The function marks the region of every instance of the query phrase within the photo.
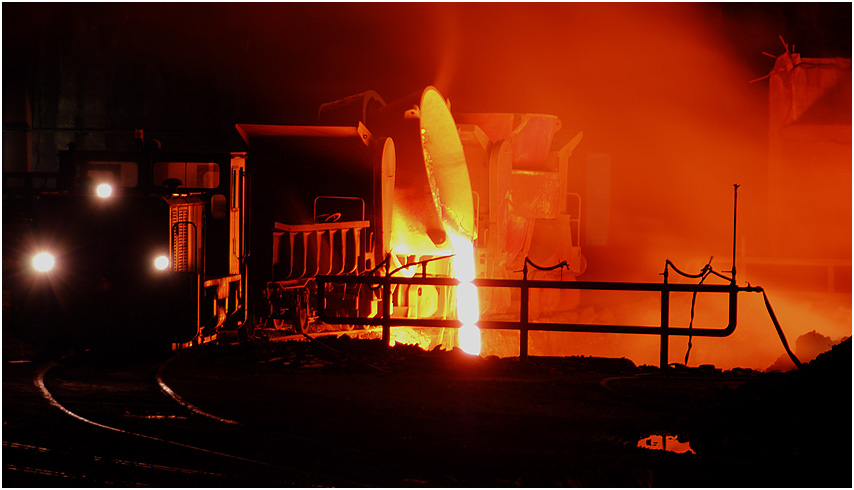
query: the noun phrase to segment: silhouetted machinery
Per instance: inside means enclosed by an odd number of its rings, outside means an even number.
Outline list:
[[[320,106],[317,126],[236,125],[250,152],[221,154],[164,152],[151,143],[134,152],[68,150],[60,152],[60,170],[52,173],[4,173],[3,244],[4,327],[11,324],[23,338],[56,337],[182,348],[210,341],[226,330],[249,335],[257,325],[306,333],[313,329],[381,326],[383,339],[392,343],[392,325],[405,342],[482,352],[480,330],[518,331],[518,347],[505,345],[505,335],[491,336],[496,345],[527,360],[529,331],[617,333],[660,336],[660,367],[667,367],[670,336],[726,337],[736,329],[738,292],[764,292],[761,287],[736,285],[735,206],[738,185],[734,185],[733,264],[729,277],[707,266],[698,274],[686,274],[666,260],[662,283],[576,282],[587,266],[580,249],[581,196],[567,192],[568,160],[583,135],[561,129],[557,116],[537,114],[451,114],[448,102],[433,86],[388,105],[375,92],[365,92]],[[562,310],[575,308],[581,290],[653,292],[661,296],[659,326],[574,323]],[[730,315],[724,328],[697,328],[692,321],[684,328],[670,323],[670,294],[687,292],[727,294]],[[796,364],[781,329],[766,297],[765,304],[786,350]],[[669,271],[701,281],[694,285],[668,282]],[[702,284],[710,274],[729,284]]]
[[[53,174],[4,174],[4,289],[9,290],[16,325],[31,332],[67,321],[72,331],[88,339],[146,339],[180,348],[212,340],[224,329],[251,331],[256,324],[305,331],[322,327],[317,320],[317,280],[321,276],[395,275],[451,278],[460,268],[465,255],[475,278],[513,278],[526,258],[546,264],[565,262],[564,272],[543,272],[545,278],[571,280],[586,268],[579,246],[580,198],[566,192],[568,160],[582,133],[561,130],[558,117],[538,114],[464,114],[453,117],[447,100],[433,86],[388,105],[375,91],[362,93],[320,106],[317,126],[236,125],[249,148],[248,154],[169,153],[150,143],[137,152],[67,150],[60,152],[60,171]],[[456,300],[449,287],[424,284],[395,286],[392,304],[383,305],[381,290],[366,284],[327,284],[325,309],[347,316],[375,318],[386,309],[399,318],[455,318]],[[508,292],[486,290],[481,293],[479,312],[502,314],[513,300]],[[531,298],[532,310],[572,304],[556,289]],[[456,341],[446,337],[438,341],[450,348]]]
[[[459,254],[457,240],[473,242],[476,277],[504,278],[517,276],[525,257],[550,265],[566,261],[565,271],[543,272],[544,277],[572,280],[587,267],[579,246],[581,196],[567,192],[568,158],[581,139],[580,131],[562,131],[557,116],[533,114],[464,114],[453,117],[447,100],[432,86],[420,92],[387,105],[375,92],[366,92],[321,106],[318,126],[278,126],[239,124],[238,129],[249,146],[248,168],[253,184],[252,237],[252,260],[271,265],[268,273],[249,280],[267,299],[268,309],[258,313],[280,328],[288,324],[304,330],[312,325],[316,276],[332,274],[390,274],[453,277],[452,256]],[[394,293],[393,314],[397,317],[426,318],[453,318],[454,301],[446,287],[398,285]],[[346,316],[375,317],[384,309],[378,292],[363,284],[339,285],[327,295],[326,308]],[[497,290],[481,294],[480,309],[484,314],[505,312],[512,300],[509,292]],[[568,292],[554,291],[532,299],[533,308],[572,304],[559,299]]]

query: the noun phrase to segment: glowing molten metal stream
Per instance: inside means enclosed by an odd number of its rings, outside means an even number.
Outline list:
[[[475,278],[475,267],[474,248],[472,242],[461,236],[449,233],[454,251],[453,266],[454,277],[462,282],[456,288],[457,310],[457,317],[462,323],[459,333],[460,346],[465,353],[479,355],[481,350],[481,343],[480,332],[476,324],[479,319],[479,307],[477,289],[472,283]]]

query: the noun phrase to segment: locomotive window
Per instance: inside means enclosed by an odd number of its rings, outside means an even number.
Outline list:
[[[137,162],[129,161],[90,161],[81,168],[86,178],[96,182],[104,181],[111,182],[121,187],[128,188],[136,187],[138,183],[138,167]]]
[[[156,162],[154,166],[154,185],[169,185],[163,183],[171,179],[175,179],[180,182],[177,186],[179,188],[196,188],[213,189],[219,187],[219,165],[215,163],[205,162]]]

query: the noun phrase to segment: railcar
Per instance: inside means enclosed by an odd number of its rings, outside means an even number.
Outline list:
[[[581,197],[567,190],[569,158],[582,137],[581,131],[563,130],[557,116],[536,114],[480,113],[452,115],[449,102],[435,87],[430,87],[388,104],[376,92],[366,92],[321,105],[316,126],[236,125],[248,148],[247,166],[254,182],[252,257],[266,268],[253,273],[249,288],[259,292],[257,318],[268,326],[304,331],[324,326],[316,318],[316,277],[334,274],[454,277],[466,268],[473,277],[506,278],[517,276],[525,257],[549,265],[562,262],[568,265],[541,278],[572,280],[587,268],[579,246]],[[458,300],[451,288],[426,285],[396,285],[390,305],[382,305],[383,294],[366,284],[326,283],[324,311],[350,318],[378,318],[385,308],[395,318],[457,319]],[[549,291],[531,298],[534,314],[575,307],[577,291]],[[514,300],[507,291],[484,290],[474,307],[484,314],[505,315]],[[441,344],[447,348],[460,345],[456,329],[426,329],[404,340],[427,347]]]

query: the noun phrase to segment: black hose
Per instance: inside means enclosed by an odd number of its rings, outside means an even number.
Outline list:
[[[802,367],[802,364],[796,356],[791,350],[788,344],[784,333],[771,306],[766,293],[763,288],[759,287],[758,290],[762,292],[764,301],[768,312],[777,332],[786,351],[790,358],[799,369]]]

